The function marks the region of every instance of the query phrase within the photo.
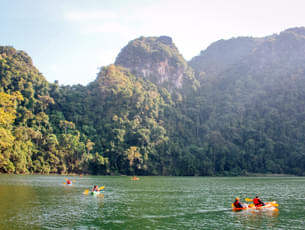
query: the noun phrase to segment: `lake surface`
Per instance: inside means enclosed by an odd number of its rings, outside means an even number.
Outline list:
[[[64,184],[66,176],[36,176],[14,175],[0,175],[0,229],[133,229],[218,229],[305,229],[305,177],[140,177],[140,181],[130,181],[131,177],[119,176],[115,177],[109,176],[100,176],[68,177],[75,181],[72,187]],[[243,199],[247,197],[252,198],[258,194],[263,201],[277,201],[279,205],[279,211],[253,211],[231,212],[231,205],[236,195]],[[82,195],[83,191],[95,185],[104,186],[103,196]]]

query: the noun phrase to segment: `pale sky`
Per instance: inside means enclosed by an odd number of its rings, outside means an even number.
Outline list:
[[[281,32],[287,28],[305,26],[305,0],[299,0],[0,0],[0,46],[7,45],[12,46],[18,50],[24,50],[32,57],[34,64],[49,82],[58,80],[60,84],[80,84],[85,85],[94,80],[101,66],[106,66],[114,62],[116,57],[120,51],[129,41],[142,36],[157,36],[166,35],[171,37],[185,59],[189,60],[205,49],[212,43],[218,40],[241,36],[261,37]]]

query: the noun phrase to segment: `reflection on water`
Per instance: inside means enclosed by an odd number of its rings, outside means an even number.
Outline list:
[[[64,185],[64,177],[58,176],[22,176],[0,175],[0,230],[5,229],[133,229],[239,229],[291,229],[291,225],[296,229],[302,229],[304,225],[304,206],[305,182],[304,178],[261,178],[183,177],[143,177],[138,181],[131,181],[129,177],[97,177],[92,176],[74,177],[75,182],[72,187]],[[244,210],[240,212],[232,212],[231,203],[235,196],[244,197],[254,197],[257,193],[264,200],[276,200],[279,204],[279,211],[263,210]],[[103,196],[84,195],[83,193],[86,189],[90,189],[96,184],[100,186],[104,185]]]
[[[36,215],[34,215],[32,211],[33,205],[38,202],[36,193],[32,187],[26,186],[11,185],[9,186],[0,186],[0,217],[1,223],[0,225],[8,227],[7,229],[13,224],[12,229],[24,229],[26,223],[34,223],[36,219]],[[39,207],[37,207],[37,211],[39,212]]]
[[[233,212],[234,222],[237,223],[241,224],[245,228],[252,228],[250,227],[257,228],[264,228],[271,229],[275,227],[278,221],[279,212],[277,208],[273,210],[245,210],[238,212]]]

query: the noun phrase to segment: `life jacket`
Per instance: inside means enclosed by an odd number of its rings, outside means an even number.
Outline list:
[[[237,199],[233,204],[234,204],[235,208],[243,208],[243,207]]]
[[[254,197],[253,202],[256,207],[259,206],[263,206],[263,204],[260,200],[259,198],[255,198]]]
[[[67,184],[71,184],[73,183],[69,180],[67,180]]]

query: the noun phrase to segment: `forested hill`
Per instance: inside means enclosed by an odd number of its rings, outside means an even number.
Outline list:
[[[234,38],[226,41],[222,40],[213,44],[198,56],[193,58],[189,63],[197,73],[201,86],[198,92],[199,108],[195,113],[199,115],[197,127],[202,127],[202,131],[199,135],[206,144],[214,153],[222,155],[218,164],[222,166],[221,170],[226,170],[228,159],[234,159],[234,164],[251,172],[263,172],[304,174],[305,160],[305,132],[305,49],[305,28],[293,28],[274,35],[262,38]],[[215,148],[213,145],[210,136],[215,142]]]
[[[241,37],[217,41],[187,63],[170,37],[141,37],[130,42],[122,49],[113,65],[102,67],[95,81],[87,85],[61,86],[57,83],[48,83],[33,65],[30,57],[24,51],[17,51],[11,47],[0,47],[0,173],[74,173],[144,175],[245,175],[249,173],[280,173],[305,175],[305,28],[292,28],[277,34],[261,38]]]

